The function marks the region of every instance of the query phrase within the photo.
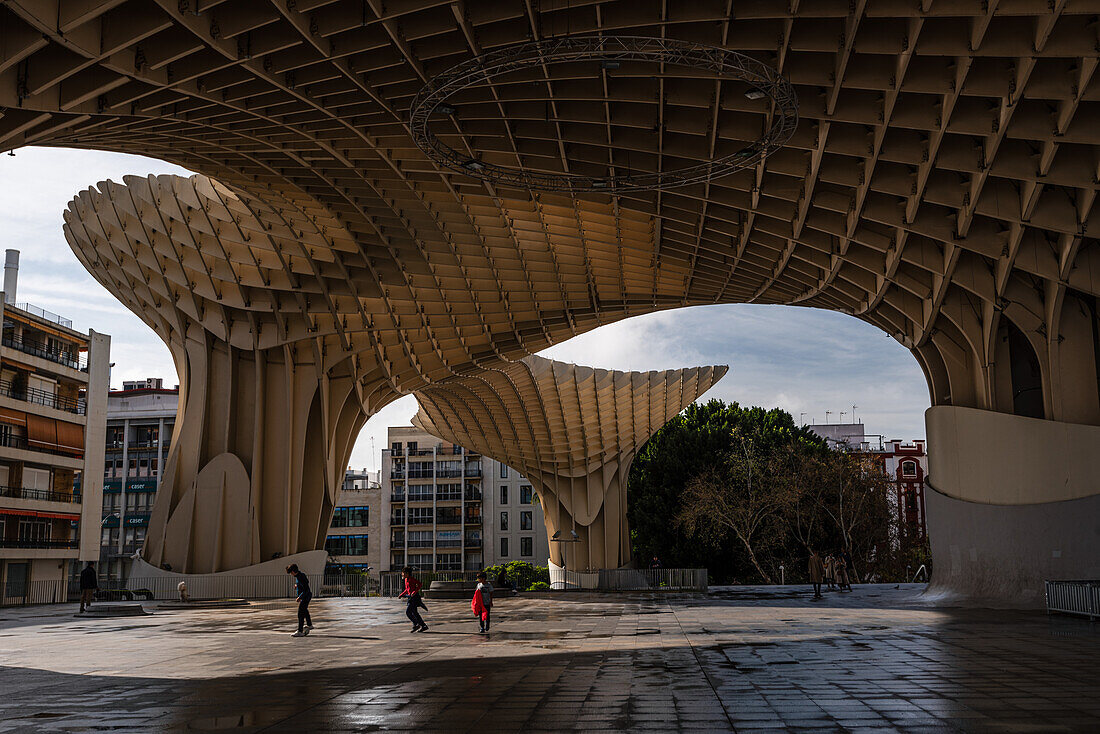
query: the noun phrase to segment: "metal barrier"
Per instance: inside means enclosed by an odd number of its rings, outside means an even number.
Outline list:
[[[59,579],[57,580],[23,581],[12,581],[0,585],[0,607],[19,606],[23,605],[60,603],[68,601],[68,579]]]
[[[598,590],[607,591],[695,591],[705,592],[708,588],[708,569],[650,568],[652,569],[604,569],[599,572]]]
[[[1100,581],[1045,581],[1047,613],[1057,612],[1076,615],[1087,616],[1091,622],[1100,616]]]

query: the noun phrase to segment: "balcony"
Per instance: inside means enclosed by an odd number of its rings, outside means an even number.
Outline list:
[[[438,469],[436,472],[436,476],[440,478],[456,478],[462,476],[462,471],[455,469]]]
[[[473,525],[481,525],[483,521],[482,516],[465,516],[464,524],[468,526]]]
[[[402,515],[392,515],[390,518],[390,526],[403,526],[405,523],[405,517]]]
[[[26,539],[0,539],[0,548],[31,549],[77,549],[79,545],[79,540],[48,540],[38,539],[34,540]]]
[[[33,500],[73,503],[81,503],[81,497],[78,492],[66,493],[35,489],[0,486],[0,497]]]
[[[466,467],[464,476],[468,478],[475,478],[480,479],[482,476],[482,470],[479,468],[472,468]]]
[[[467,538],[465,542],[465,547],[469,549],[482,548],[483,543],[481,539],[471,539]]]
[[[428,479],[433,478],[434,472],[430,470],[426,471],[412,471],[408,472],[408,479]]]
[[[430,517],[413,517],[415,518],[409,518],[407,525],[411,527],[414,526],[431,526],[433,523],[433,519]]]
[[[390,479],[405,479],[405,472],[402,470],[390,470]]]
[[[467,488],[464,496],[467,501],[480,501],[484,498],[480,489]]]
[[[30,446],[26,437],[12,434],[0,434],[0,447],[5,447],[20,450],[37,452],[66,457],[74,459],[79,459],[83,457],[83,451],[65,451],[37,446]]]
[[[76,370],[87,370],[87,360],[86,356],[74,351],[66,350],[52,349],[43,343],[22,338],[13,334],[4,334],[0,342],[4,346],[12,348],[27,354],[48,360]]]
[[[51,392],[29,387],[17,387],[12,381],[0,381],[0,395],[26,402],[80,415],[85,415],[85,408],[84,401],[70,398],[66,398]]]
[[[393,493],[390,497],[391,502],[405,502],[406,498],[404,494]]]
[[[408,548],[433,548],[433,541],[430,539],[426,540],[408,540]]]
[[[399,539],[391,539],[389,548],[393,549],[403,549],[405,546],[405,542],[403,538]]]

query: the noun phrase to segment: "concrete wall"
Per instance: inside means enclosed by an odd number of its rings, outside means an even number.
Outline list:
[[[991,603],[999,606],[1042,607],[1045,579],[1100,579],[1100,475],[1095,470],[1096,456],[1100,454],[1100,429],[1093,426],[1039,420],[995,412],[937,405],[926,412],[929,444],[929,487],[926,493],[929,535],[934,565],[929,595],[976,605]]]

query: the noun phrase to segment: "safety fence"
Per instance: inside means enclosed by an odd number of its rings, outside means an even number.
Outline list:
[[[9,581],[0,585],[0,607],[17,606],[21,605],[63,603],[69,599],[69,585],[66,579],[56,580],[20,581]]]
[[[1045,581],[1047,611],[1084,616],[1088,617],[1091,622],[1100,616],[1100,581]]]
[[[599,572],[598,589],[608,591],[692,591],[705,592],[708,588],[708,570],[702,568],[688,569],[666,568],[652,568],[648,569],[606,569]]]
[[[476,583],[477,571],[416,571],[416,577],[425,589],[430,589],[432,581],[462,581],[468,583]],[[380,595],[386,597],[396,597],[404,590],[404,582],[399,571],[389,571],[380,573]]]

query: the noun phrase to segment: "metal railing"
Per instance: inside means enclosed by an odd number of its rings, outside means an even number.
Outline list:
[[[1100,581],[1045,581],[1047,611],[1084,616],[1088,617],[1091,622],[1100,616]]]
[[[81,495],[77,492],[67,493],[36,489],[14,487],[0,486],[0,497],[4,497],[20,499],[74,503],[81,503]]]
[[[706,591],[708,587],[708,569],[692,569],[659,568],[655,569],[600,569],[597,589],[607,591]]]
[[[433,581],[460,581],[476,584],[476,576],[479,571],[424,571],[416,570],[415,575],[425,590],[429,590]],[[380,573],[380,595],[386,597],[396,597],[404,590],[404,582],[399,571],[385,571]]]
[[[39,357],[78,370],[87,370],[87,359],[86,355],[66,350],[52,349],[43,343],[26,340],[13,334],[5,334],[0,340],[3,345],[33,356]]]
[[[27,437],[13,434],[0,434],[0,446],[22,450],[25,450],[80,459],[83,455],[83,450],[75,451],[62,450],[55,448],[47,448],[40,446],[30,446]]]
[[[37,539],[33,540],[27,539],[0,539],[0,548],[35,549],[77,549],[79,545],[79,540],[53,540]]]
[[[66,328],[72,328],[72,321],[59,315],[25,302],[13,304],[15,308],[29,313],[49,322],[54,323]]]
[[[69,600],[69,585],[66,579],[17,582],[11,581],[0,585],[0,607],[36,604],[64,603]]]
[[[67,412],[83,415],[85,411],[85,406],[82,400],[66,398],[55,393],[27,386],[16,386],[12,381],[0,380],[0,394],[10,398]]]

